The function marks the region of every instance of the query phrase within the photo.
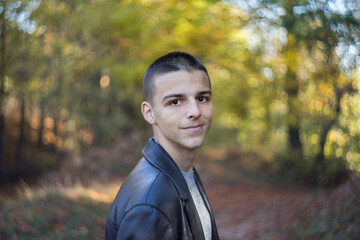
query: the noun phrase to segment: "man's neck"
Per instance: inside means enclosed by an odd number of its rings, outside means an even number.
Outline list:
[[[161,145],[174,161],[180,169],[186,172],[192,171],[196,154],[196,149],[176,148],[171,144],[167,144],[167,142],[164,142],[159,139],[154,138],[157,143]]]

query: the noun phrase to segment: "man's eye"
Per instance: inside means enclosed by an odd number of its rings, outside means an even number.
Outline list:
[[[172,100],[169,105],[174,106],[176,106],[180,104],[180,101],[176,99],[174,100]]]
[[[199,97],[198,100],[200,102],[207,102],[208,100],[208,98],[206,97]]]

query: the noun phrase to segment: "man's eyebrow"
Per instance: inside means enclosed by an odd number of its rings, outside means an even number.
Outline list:
[[[183,94],[170,94],[165,96],[164,96],[162,100],[162,102],[166,101],[167,99],[175,97],[175,98],[179,98],[180,96],[180,98],[186,96]]]
[[[206,90],[208,91],[202,91],[198,92],[198,95],[204,95],[209,94],[211,97],[212,93],[211,90]]]
[[[170,94],[165,96],[164,96],[162,100],[162,102],[163,102],[170,98],[181,98],[185,97],[185,94]],[[212,92],[211,94],[211,90],[208,90],[204,91],[200,91],[196,94],[200,95],[204,95],[209,94],[211,97]]]

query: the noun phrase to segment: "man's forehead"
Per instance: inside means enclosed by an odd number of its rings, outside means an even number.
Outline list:
[[[200,70],[184,71],[186,70],[181,70],[177,71],[174,71],[155,75],[153,79],[153,85],[155,86],[159,86],[163,84],[168,82],[172,84],[180,85],[186,81],[195,82],[193,83],[198,82],[198,83],[203,82],[204,79],[209,85],[209,79],[207,75],[204,71]]]

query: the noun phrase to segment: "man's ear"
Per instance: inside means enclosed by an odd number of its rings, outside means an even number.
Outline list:
[[[141,107],[141,111],[145,120],[150,124],[153,125],[156,123],[153,115],[153,110],[149,102],[144,101],[143,103],[142,101]]]

